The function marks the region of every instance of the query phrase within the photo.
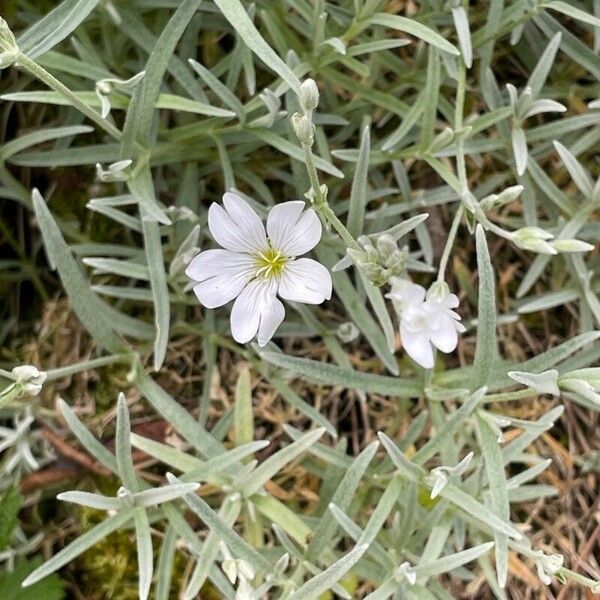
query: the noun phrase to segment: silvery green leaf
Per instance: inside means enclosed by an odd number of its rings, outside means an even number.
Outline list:
[[[215,3],[228,21],[234,30],[241,38],[244,42],[263,62],[286,82],[292,90],[298,92],[301,84],[298,78],[288,66],[274,51],[265,41],[248,15],[244,6],[239,0],[215,0]]]
[[[219,515],[201,498],[195,494],[187,494],[184,499],[191,509],[195,512],[211,531],[214,531],[218,538],[225,543],[234,556],[244,559],[255,567],[260,572],[265,575],[270,573],[272,569],[271,563],[253,548],[219,517]],[[182,483],[177,478],[168,473],[167,478],[170,483]]]
[[[129,414],[125,397],[121,392],[118,397],[117,406],[116,451],[116,457],[119,475],[123,483],[130,491],[134,492],[138,490],[139,486],[132,459],[130,435],[130,423]]]
[[[558,141],[554,141],[554,146],[560,156],[572,179],[582,193],[586,198],[590,198],[592,194],[594,186],[594,183],[591,177],[571,152]]]
[[[307,432],[298,440],[280,450],[268,458],[255,469],[246,475],[244,479],[238,483],[240,492],[246,497],[256,493],[285,465],[307,450],[311,446],[325,433],[325,428],[318,428],[313,431]]]
[[[329,589],[342,578],[351,567],[359,561],[368,548],[368,543],[356,546],[349,552],[331,565],[321,573],[310,579],[289,596],[287,600],[316,600],[321,594]]]
[[[523,118],[528,118],[535,115],[543,113],[552,112],[566,112],[567,108],[560,103],[553,100],[547,99],[541,99],[532,102],[529,107],[525,112]]]
[[[58,494],[56,498],[59,500],[101,510],[109,511],[110,510],[118,510],[122,508],[121,503],[118,498],[104,496],[99,494],[77,491],[69,491]]]
[[[362,129],[359,153],[358,159],[354,171],[354,176],[352,184],[348,214],[346,226],[351,234],[356,238],[362,233],[365,217],[365,210],[368,200],[367,192],[368,188],[369,155],[370,149],[370,128],[368,122]]]
[[[538,374],[519,371],[512,371],[508,372],[508,376],[515,381],[531,388],[541,394],[550,394],[556,396],[560,396],[560,391],[557,382],[559,373],[556,369],[551,369]]]
[[[173,426],[175,430],[190,442],[202,456],[213,457],[221,454],[224,450],[223,446],[209,433],[177,402],[160,386],[152,380],[152,378],[140,369],[137,370],[136,383],[139,390],[158,413]]]
[[[474,362],[474,376],[473,387],[478,388],[487,384],[491,374],[493,362],[497,355],[495,280],[494,272],[490,257],[485,234],[482,226],[478,225],[476,231],[476,238],[477,260],[479,276],[478,317],[477,340]]]
[[[452,9],[452,15],[459,42],[460,47],[465,65],[469,69],[471,68],[473,61],[473,54],[471,40],[471,36],[467,12],[463,6],[459,6]]]
[[[140,600],[147,600],[152,582],[153,570],[153,555],[150,525],[146,511],[142,508],[134,508],[134,514],[135,534],[137,549],[138,572],[139,582],[139,596]]]
[[[487,477],[491,506],[494,513],[500,518],[508,522],[510,518],[509,496],[502,454],[496,433],[484,418],[478,415],[477,426],[484,460],[485,472]],[[495,532],[494,536],[495,544],[495,555],[498,584],[500,588],[505,588],[508,574],[509,560],[508,540],[505,534]]]
[[[541,460],[535,465],[508,479],[507,484],[507,488],[510,490],[519,488],[523,484],[538,477],[552,463],[552,459]]]
[[[103,318],[102,304],[100,299],[92,293],[87,282],[84,278],[44,200],[36,189],[32,194],[33,205],[39,227],[40,227],[51,266],[57,269],[74,311],[99,345],[113,352],[119,352],[124,348],[124,344],[115,333],[110,322]]]
[[[243,105],[234,93],[225,85],[208,69],[194,59],[188,59],[190,65],[194,70],[223,102],[225,104],[235,112],[240,120],[244,122],[245,116],[245,110]]]
[[[413,568],[416,571],[418,579],[436,576],[453,570],[480,557],[490,551],[494,546],[494,542],[488,542],[463,551],[448,555],[427,563],[420,563]]]
[[[21,34],[17,40],[20,50],[33,59],[45,53],[70,35],[88,16],[98,4],[100,0],[65,0],[31,27]]]
[[[358,486],[369,464],[372,460],[379,447],[379,442],[375,441],[368,445],[355,459],[345,473],[340,483],[331,498],[331,502],[336,505],[343,511],[347,510],[350,504]],[[321,519],[314,532],[314,536],[310,544],[306,554],[308,559],[313,561],[317,559],[333,538],[336,530],[336,524],[331,514],[328,511]]]
[[[382,13],[377,13],[367,18],[367,24],[377,25],[403,31],[423,40],[429,44],[445,52],[455,55],[460,55],[458,49],[448,42],[439,34],[415,20],[400,16]]]
[[[396,443],[383,432],[378,432],[378,436],[389,456],[401,475],[413,482],[417,482],[425,476],[427,472],[421,467],[410,460],[406,456],[398,447]]]
[[[109,517],[78,537],[72,542],[64,548],[55,554],[47,561],[29,575],[21,584],[25,587],[30,586],[64,566],[81,554],[116,530],[122,527],[133,518],[134,513],[134,509],[119,512],[113,516]]]
[[[196,566],[183,593],[183,600],[193,600],[198,597],[201,589],[210,573],[210,569],[217,558],[219,551],[219,543],[220,539],[218,535],[215,531],[210,531],[197,558]],[[241,508],[241,501],[231,496],[226,496],[219,510],[219,517],[227,526],[232,527],[239,516]],[[222,563],[221,568],[226,572]]]
[[[566,2],[558,0],[552,0],[549,2],[544,2],[544,7],[558,12],[596,28],[600,27],[600,18],[597,17]]]
[[[165,533],[162,540],[157,567],[156,587],[155,600],[168,600],[171,590],[173,570],[175,555],[177,548],[177,534],[173,526],[169,524],[166,529]]]
[[[186,494],[195,492],[201,485],[197,483],[182,483],[180,484],[173,484],[141,491],[133,494],[134,505],[138,507],[147,507],[154,506],[180,498]]]
[[[323,43],[324,45],[328,45],[332,47],[335,51],[342,55],[346,55],[347,53],[346,45],[343,40],[338,37],[327,38]]]
[[[58,399],[58,405],[62,416],[75,436],[86,450],[97,460],[111,471],[117,474],[118,468],[116,458],[109,450],[94,437],[80,420],[69,406],[63,399]]]
[[[119,276],[148,281],[150,277],[148,267],[144,265],[126,260],[107,258],[85,257],[82,262],[88,266],[92,267],[97,273],[110,273]]]
[[[514,127],[511,134],[512,140],[512,145],[516,168],[518,175],[523,175],[527,167],[528,153],[527,143],[525,134],[522,128],[518,127]]]
[[[397,378],[360,372],[321,362],[286,355],[282,353],[264,350],[259,353],[262,359],[270,363],[297,373],[310,380],[329,385],[340,385],[346,388],[352,388],[361,389],[367,392],[379,393],[388,395],[412,397],[420,395],[420,384],[415,380],[405,380]]]
[[[252,409],[252,394],[250,377],[250,373],[247,368],[243,368],[237,380],[235,392],[235,406],[234,410],[235,432],[235,443],[239,446],[252,441],[254,437],[254,419]]]
[[[537,62],[535,67],[531,73],[527,82],[526,86],[530,88],[532,92],[532,98],[537,99],[555,62],[556,55],[560,46],[562,36],[559,31],[551,39]]]

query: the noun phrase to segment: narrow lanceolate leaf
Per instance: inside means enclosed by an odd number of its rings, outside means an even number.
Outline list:
[[[90,289],[59,229],[44,200],[36,189],[32,195],[33,205],[39,227],[42,233],[50,264],[58,270],[62,282],[72,307],[84,326],[92,336],[98,345],[112,352],[123,351],[125,346],[114,331],[111,324],[104,319],[101,301]]]
[[[431,29],[415,20],[395,15],[377,13],[367,19],[367,23],[375,25],[379,25],[408,33],[419,38],[443,51],[456,55],[460,54],[459,50],[454,46],[448,42],[439,34]]]
[[[421,394],[422,388],[421,383],[415,379],[409,380],[367,373],[363,373],[331,364],[290,356],[277,352],[261,351],[260,356],[266,361],[296,373],[310,380],[329,385],[340,385],[348,389],[359,389],[369,392],[402,397],[415,397]]]
[[[30,586],[50,574],[58,570],[114,531],[122,527],[133,518],[134,509],[128,509],[108,518],[81,535],[70,544],[53,556],[46,562],[27,577],[23,582],[24,587]]]
[[[140,600],[147,600],[152,582],[153,570],[153,554],[150,525],[146,512],[144,508],[135,508],[134,513],[135,535],[136,539],[138,567],[139,587],[139,596]]]
[[[361,479],[379,447],[379,442],[373,442],[362,451],[356,458],[346,472],[330,501],[337,506],[341,511],[346,511],[350,505]],[[336,523],[331,513],[328,510],[323,516],[315,530],[313,539],[309,546],[307,553],[308,559],[313,561],[317,559],[328,545],[335,534],[336,528]]]
[[[315,430],[307,433],[298,440],[274,454],[267,459],[258,467],[249,473],[239,484],[239,489],[245,497],[249,496],[259,491],[262,486],[266,483],[280,470],[288,463],[293,460],[313,445],[325,432],[325,428],[319,428]]]
[[[117,407],[116,449],[116,455],[119,474],[124,485],[130,492],[135,492],[138,488],[137,476],[134,468],[131,449],[130,431],[130,422],[127,404],[124,395],[121,393],[118,398]]]
[[[463,6],[452,8],[452,14],[456,31],[459,39],[459,44],[465,65],[469,69],[471,68],[473,61],[473,55],[468,16],[466,11]]]
[[[300,86],[300,82],[298,78],[288,66],[265,41],[250,18],[243,4],[238,0],[215,0],[215,3],[228,21],[234,30],[241,38],[244,42],[262,61],[288,84],[292,90],[298,92]]]
[[[128,182],[131,191],[138,200],[144,240],[144,246],[154,305],[155,316],[154,369],[159,370],[163,363],[166,353],[169,337],[170,315],[170,303],[163,254],[160,227],[153,216],[152,207],[156,205],[155,193],[149,168],[147,166],[142,172],[139,177]]]
[[[494,543],[488,542],[460,552],[448,555],[430,562],[420,564],[414,567],[418,578],[429,577],[436,576],[448,572],[472,561],[493,549]]]
[[[93,10],[99,4],[100,0],[65,0],[43,18],[25,31],[18,39],[18,44],[21,51],[33,59],[45,53],[70,35]]]
[[[578,8],[571,3],[569,3],[559,0],[552,0],[549,2],[544,3],[544,8],[551,9],[558,12],[580,21],[590,26],[600,28],[600,18]]]
[[[508,522],[510,517],[509,506],[509,498],[502,453],[497,436],[483,417],[477,416],[477,427],[484,459],[485,470],[488,481],[490,500],[493,512],[500,518]],[[495,554],[498,583],[501,588],[505,588],[508,572],[508,537],[504,534],[495,531]]]
[[[586,198],[590,198],[592,195],[594,187],[594,183],[591,177],[581,164],[567,148],[558,141],[554,141],[554,145],[573,181]]]
[[[497,352],[496,315],[495,280],[484,230],[482,226],[478,224],[476,232],[477,261],[479,276],[478,321],[475,356],[473,369],[474,373],[472,385],[474,389],[487,385]]]
[[[523,175],[526,171],[528,159],[528,154],[527,143],[525,133],[521,127],[515,127],[512,131],[512,145],[516,168],[518,175]]]
[[[243,368],[238,378],[236,386],[235,395],[234,422],[235,420],[235,439],[236,445],[240,446],[253,440],[254,434],[252,403],[252,395],[250,375],[248,368]]]
[[[532,94],[531,98],[535,100],[539,95],[544,85],[552,67],[558,51],[562,37],[560,32],[554,35],[541,56],[538,61],[527,82],[527,86],[531,89]]]
[[[309,580],[288,597],[288,600],[316,600],[322,593],[327,591],[345,575],[351,567],[359,561],[368,548],[368,544],[356,545],[354,549],[334,563],[323,572]]]
[[[358,158],[355,168],[348,213],[347,227],[350,233],[356,238],[362,233],[364,224],[365,210],[367,202],[368,177],[370,144],[370,128],[368,124],[363,127]]]
[[[222,520],[216,512],[201,498],[195,494],[187,494],[184,499],[189,506],[202,520],[211,531],[214,531],[218,538],[224,542],[233,555],[245,560],[254,566],[260,572],[266,575],[272,573],[272,564],[240,537],[235,530]],[[167,478],[170,483],[181,483],[177,478],[167,473]]]

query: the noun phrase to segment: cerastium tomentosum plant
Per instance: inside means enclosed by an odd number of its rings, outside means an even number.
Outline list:
[[[342,598],[452,598],[451,588],[463,596],[485,582],[496,599],[508,598],[515,556],[529,565],[544,585],[576,583],[599,592],[598,582],[566,567],[564,557],[535,542],[520,506],[556,495],[555,488],[537,480],[551,462],[539,456],[540,442],[563,416],[559,397],[594,411],[600,407],[598,260],[591,252],[599,236],[600,181],[589,158],[599,139],[598,60],[600,21],[588,2],[579,7],[553,0],[518,4],[423,1],[415,14],[399,13],[398,3],[356,0],[244,4],[241,0],[97,2],[67,0],[17,35],[0,19],[0,67],[25,74],[8,78],[2,99],[27,115],[26,102],[48,105],[44,127],[28,131],[0,148],[0,194],[34,216],[51,268],[56,270],[73,311],[94,340],[92,359],[42,372],[28,365],[1,372],[0,413],[13,424],[0,430],[0,467],[11,483],[52,456],[45,446],[32,452],[31,440],[40,440],[39,423],[56,428],[39,398],[54,382],[91,369],[123,368],[132,403],[142,396],[174,432],[161,441],[131,432],[125,395],[118,397],[114,454],[93,435],[67,401],[59,401],[60,415],[80,444],[120,482],[114,497],[79,488],[58,494],[60,500],[105,512],[105,518],[52,555],[24,581],[27,587],[66,565],[118,528],[135,541],[141,598],[168,599],[174,592],[189,600],[213,588],[226,599],[317,599],[329,591]],[[57,186],[48,186],[47,199],[22,183],[11,168],[76,168],[89,179],[91,227],[75,226]],[[506,341],[513,323],[568,304],[575,317],[554,346],[515,353]],[[147,373],[147,365],[178,382],[181,370],[168,353],[190,337],[198,401],[190,410]],[[241,361],[233,400],[213,393],[222,351]],[[341,417],[356,394],[364,427],[348,441]],[[285,423],[266,405],[253,377],[259,377],[281,396]],[[292,385],[293,378],[332,388],[336,410],[322,411],[322,394]],[[132,447],[153,459],[152,478],[133,463]],[[524,419],[514,406],[542,396],[535,414]],[[5,559],[30,551],[26,537],[19,535]],[[502,269],[518,259],[513,288]],[[187,564],[183,577],[174,566],[177,553]],[[24,276],[45,287],[29,264]],[[18,19],[34,18],[29,4]],[[26,89],[33,78],[45,89]]]

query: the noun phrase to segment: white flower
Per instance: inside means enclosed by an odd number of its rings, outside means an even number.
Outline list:
[[[424,368],[432,368],[434,364],[433,346],[445,353],[451,352],[456,348],[458,341],[458,333],[466,330],[460,322],[460,317],[453,309],[457,307],[459,303],[457,296],[450,293],[445,284],[434,284],[427,293],[424,288],[405,279],[395,279],[392,284],[392,292],[387,296],[392,299],[400,317],[400,333],[403,346],[409,356]]]
[[[313,249],[321,238],[322,226],[314,209],[305,210],[304,201],[291,201],[275,205],[269,213],[265,229],[259,216],[243,199],[231,192],[223,195],[224,208],[214,202],[209,209],[208,224],[213,237],[222,248],[203,251],[193,259],[186,270],[186,274],[197,283],[193,289],[201,304],[208,308],[217,308],[234,299],[230,321],[233,338],[240,343],[246,343],[256,336],[260,346],[264,346],[272,337],[285,316],[285,310],[277,295],[286,300],[318,305],[331,297],[332,283],[329,271],[315,260],[297,257]]]

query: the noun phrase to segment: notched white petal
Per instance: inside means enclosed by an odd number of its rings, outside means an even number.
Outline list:
[[[260,218],[250,206],[250,205],[241,198],[231,193],[226,193],[223,197],[224,208],[214,202],[210,207],[208,214],[209,228],[214,239],[224,248],[233,252],[254,253],[265,251],[268,247],[264,227]]]
[[[310,304],[321,304],[322,302],[331,298],[332,290],[332,280],[328,269],[313,259],[302,258],[291,262],[287,265],[281,277],[279,288],[279,295],[286,300],[295,301]]]
[[[221,249],[211,249],[200,253],[191,261],[186,270],[186,275],[198,283],[194,286],[193,290],[201,304],[208,308],[217,308],[237,297],[253,276],[255,269],[253,261],[249,255],[236,253]]]
[[[232,334],[237,343],[247,343],[259,333],[259,345],[265,346],[283,320],[284,314],[283,306],[276,296],[277,286],[275,280],[253,280],[242,291],[234,303],[230,319]]]
[[[322,227],[316,212],[311,208],[304,211],[305,203],[301,201],[292,201],[275,205],[271,210],[267,219],[267,231],[272,247],[288,256],[295,257],[306,253],[313,249],[321,239]]]

